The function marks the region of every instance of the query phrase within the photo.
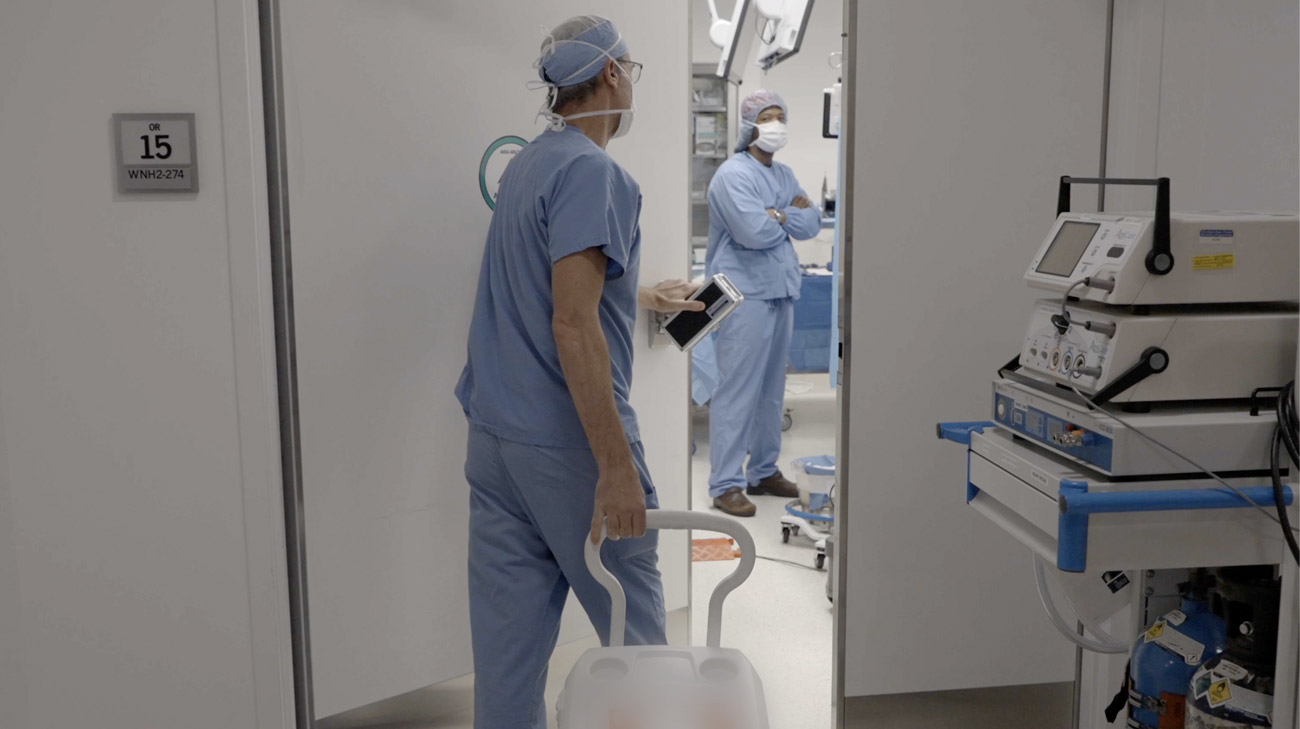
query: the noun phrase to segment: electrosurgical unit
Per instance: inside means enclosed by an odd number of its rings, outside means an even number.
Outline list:
[[[1062,177],[1057,220],[1023,277],[1032,286],[1058,292],[1075,292],[1081,300],[1121,306],[1294,301],[1300,298],[1295,271],[1300,265],[1300,219],[1294,214],[1220,212],[1170,213],[1168,206],[1168,179],[1120,182],[1158,185],[1157,211],[1146,214],[1077,213],[1069,211],[1069,184],[1095,181]]]
[[[1084,392],[1099,403],[1244,400],[1261,388],[1278,388],[1295,378],[1298,320],[1294,307],[1283,305],[1209,311],[1194,309],[1140,313],[1082,302],[1062,306],[1061,300],[1040,300],[1034,310],[1019,358],[1020,367],[1039,378]]]

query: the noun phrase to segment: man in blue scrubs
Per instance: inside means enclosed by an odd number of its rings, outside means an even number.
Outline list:
[[[651,289],[638,288],[641,198],[638,184],[604,150],[610,139],[626,135],[632,122],[633,85],[641,73],[615,26],[606,19],[585,15],[565,22],[552,32],[536,65],[549,97],[541,112],[551,127],[520,152],[505,170],[488,234],[468,344],[468,362],[456,391],[470,424],[466,476],[471,488],[469,576],[472,638],[476,676],[475,729],[544,729],[547,723],[543,692],[567,594],[572,587],[605,643],[609,639],[610,599],[584,565],[584,539],[595,539],[603,520],[609,527],[603,558],[627,592],[627,644],[665,644],[665,613],[654,535],[646,536],[646,509],[658,507],[629,398],[632,374],[633,331],[638,305],[662,311],[702,310],[703,304],[683,301],[695,287],[674,281]]]
[[[798,496],[798,489],[779,470],[785,378],[793,326],[793,306],[800,293],[801,273],[792,240],[813,239],[820,231],[821,215],[808,198],[789,167],[772,159],[786,143],[786,105],[779,95],[761,89],[743,99],[737,154],[720,166],[709,186],[710,222],[707,274],[724,273],[747,299],[721,326],[715,340],[719,380],[710,405],[710,493],[716,508],[735,516],[753,516],[757,509],[746,495]]]

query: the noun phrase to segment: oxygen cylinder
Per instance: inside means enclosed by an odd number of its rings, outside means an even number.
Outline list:
[[[1188,686],[1197,669],[1206,659],[1216,657],[1225,650],[1227,639],[1225,622],[1211,611],[1209,589],[1214,580],[1200,571],[1191,582],[1180,584],[1182,597],[1179,610],[1169,612],[1153,623],[1136,641],[1131,655],[1128,694],[1128,727],[1135,729],[1183,729]]]
[[[1222,656],[1206,662],[1192,677],[1188,690],[1186,729],[1240,729],[1272,726],[1273,685],[1277,646],[1280,599],[1280,583],[1273,575],[1273,567],[1224,568],[1218,571],[1218,589],[1228,633],[1227,646]]]

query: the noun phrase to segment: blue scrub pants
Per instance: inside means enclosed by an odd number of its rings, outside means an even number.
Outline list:
[[[746,300],[721,325],[715,340],[718,381],[710,406],[710,497],[717,497],[734,488],[744,488],[776,473],[781,449],[783,408],[786,373],[793,327],[793,298],[770,300]],[[746,455],[749,459],[746,473]]]
[[[589,536],[598,471],[591,450],[529,446],[497,438],[482,429],[471,427],[465,471],[471,488],[469,574],[471,625],[475,672],[475,729],[545,729],[547,723],[544,696],[548,664],[557,641],[562,611],[572,587],[604,644],[608,644],[610,601],[608,594],[591,576],[584,561],[584,542]],[[628,611],[626,641],[627,645],[666,645],[665,611],[660,573],[657,566],[657,536],[653,531],[644,538],[605,543],[602,553],[606,565],[626,589]],[[658,508],[658,499],[646,467],[641,443],[633,443],[632,450],[649,508]]]

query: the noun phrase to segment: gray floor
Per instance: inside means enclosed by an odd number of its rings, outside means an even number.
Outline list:
[[[1071,725],[1072,701],[1072,684],[1053,684],[856,698],[847,701],[845,729],[1068,729]]]
[[[754,539],[759,562],[749,580],[728,597],[724,612],[722,644],[743,651],[762,678],[771,727],[823,728],[831,725],[833,608],[826,596],[826,571],[814,569],[816,551],[811,540],[796,536],[787,544],[782,541],[780,518],[789,499],[774,497],[754,497],[759,513],[743,521]],[[835,454],[837,420],[835,395],[826,374],[790,375],[786,400],[794,425],[784,435],[779,465],[788,478],[796,478],[789,461],[799,457]],[[709,596],[717,583],[734,569],[735,562],[695,563],[692,576],[693,636],[704,636]],[[709,453],[707,417],[696,417],[696,451],[692,464],[692,505],[697,510],[711,510],[711,500],[708,496]]]
[[[473,676],[469,675],[317,721],[317,729],[471,729],[473,722]],[[554,727],[554,705],[562,689],[564,679],[585,651],[600,646],[595,637],[557,647],[550,664],[547,700],[551,726]],[[687,642],[688,612],[684,610],[669,614],[668,631],[670,642],[681,645]]]

